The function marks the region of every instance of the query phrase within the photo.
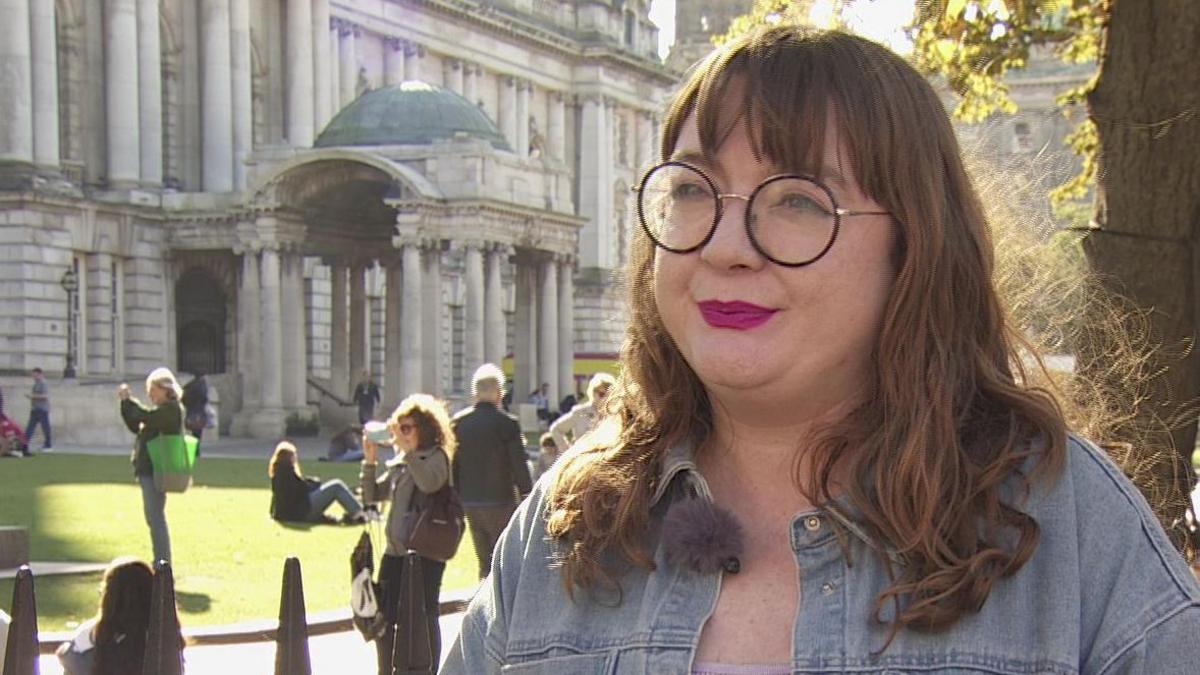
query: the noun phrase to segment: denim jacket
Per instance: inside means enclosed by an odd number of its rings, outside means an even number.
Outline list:
[[[1038,674],[1179,674],[1200,672],[1200,588],[1184,560],[1172,546],[1140,493],[1097,447],[1071,436],[1064,471],[1048,488],[1034,487],[1023,507],[1039,524],[1041,536],[1033,557],[1012,577],[998,581],[980,612],[964,615],[948,631],[931,635],[903,629],[881,654],[889,629],[872,618],[875,597],[889,585],[884,562],[864,540],[860,530],[828,509],[799,512],[791,522],[790,542],[800,574],[801,601],[794,626],[792,671],[798,673],[1034,675]],[[701,629],[715,607],[722,574],[700,574],[668,564],[657,530],[667,502],[683,495],[680,483],[706,498],[710,495],[687,446],[668,452],[656,494],[651,530],[656,571],[632,567],[621,577],[621,597],[576,591],[574,602],[568,598],[558,569],[551,564],[556,546],[545,534],[545,477],[517,511],[497,547],[490,576],[472,600],[442,673],[513,673],[685,674],[691,672]],[[835,517],[851,534],[841,546],[830,521]]]

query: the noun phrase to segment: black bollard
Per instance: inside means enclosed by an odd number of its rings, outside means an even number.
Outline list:
[[[434,660],[425,605],[423,571],[419,556],[412,554],[405,556],[405,583],[401,591],[396,615],[397,619],[393,649],[392,665],[394,675],[429,675],[433,674]]]
[[[176,598],[171,564],[163,559],[155,562],[155,575],[153,580],[149,620],[144,653],[142,675],[182,675],[181,657],[182,645],[182,637],[176,607]]]
[[[300,562],[297,557],[290,557],[285,561],[277,637],[277,649],[275,663],[275,675],[311,675],[312,671],[308,646],[308,635],[303,586]]]
[[[37,610],[33,575],[28,565],[22,565],[17,572],[12,599],[12,620],[9,630],[3,668],[3,675],[37,675],[39,671],[38,660],[39,654]]]

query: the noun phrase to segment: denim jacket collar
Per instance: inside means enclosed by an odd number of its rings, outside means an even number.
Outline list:
[[[653,493],[650,506],[655,506],[665,495],[671,483],[679,473],[683,473],[684,477],[696,496],[712,503],[713,498],[707,482],[699,471],[695,458],[695,444],[693,439],[688,438],[671,446],[662,458],[662,468],[658,482]],[[835,520],[844,530],[858,539],[871,548],[885,553],[894,564],[903,564],[903,557],[890,546],[881,546],[878,541],[868,536],[862,527],[856,520],[857,511],[846,494],[841,494],[825,507],[816,509]]]

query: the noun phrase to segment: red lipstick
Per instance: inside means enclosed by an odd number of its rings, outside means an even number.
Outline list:
[[[742,301],[724,302],[712,300],[699,302],[698,306],[705,322],[716,328],[730,328],[740,330],[748,330],[763,324],[769,320],[777,310],[763,307]]]

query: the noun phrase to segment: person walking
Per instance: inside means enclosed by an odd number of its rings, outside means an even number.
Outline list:
[[[208,385],[205,373],[200,370],[183,388],[182,402],[186,413],[186,427],[194,435],[198,441],[202,440],[202,434],[208,423],[207,407],[208,401]],[[199,446],[196,454],[199,456]]]
[[[44,443],[42,449],[45,451],[52,450],[52,438],[50,420],[50,407],[49,388],[41,368],[33,368],[31,372],[34,380],[31,391],[27,396],[31,402],[30,414],[25,433],[29,448],[32,448],[33,433],[40,424],[44,437]]]
[[[166,493],[159,490],[155,484],[153,467],[147,448],[147,442],[160,435],[179,434],[183,431],[184,411],[181,401],[182,391],[172,371],[163,366],[151,372],[146,379],[145,385],[150,405],[144,405],[133,396],[127,383],[118,388],[121,415],[128,429],[136,435],[131,461],[142,492],[144,516],[151,533],[152,547],[155,560],[171,560],[170,536],[165,515]]]
[[[357,384],[351,400],[357,405],[360,426],[373,418],[375,409],[381,398],[380,391],[377,385],[371,379],[370,372],[365,369],[361,372],[361,381]]]
[[[500,535],[518,504],[531,490],[531,480],[524,449],[524,439],[516,418],[498,408],[503,392],[504,373],[494,364],[485,364],[476,370],[472,379],[473,406],[457,413],[451,422],[459,446],[452,465],[453,481],[463,505],[479,565],[479,579],[486,578],[491,567],[492,551]]]

